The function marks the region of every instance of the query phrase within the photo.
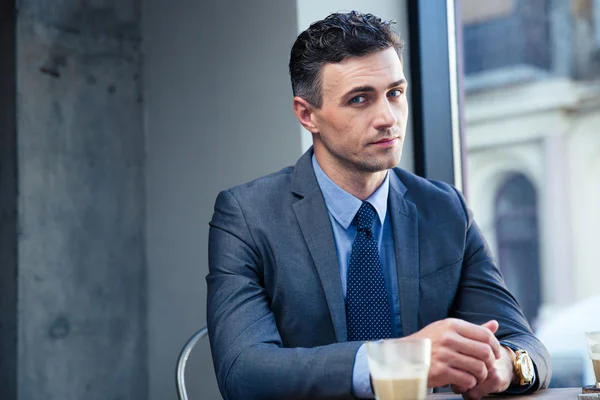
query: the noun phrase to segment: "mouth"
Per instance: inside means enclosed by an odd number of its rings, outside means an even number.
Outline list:
[[[390,147],[396,144],[399,139],[399,137],[395,136],[393,137],[389,137],[383,138],[369,144],[379,147]]]

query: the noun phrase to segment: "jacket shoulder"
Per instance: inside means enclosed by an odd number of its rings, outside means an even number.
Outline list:
[[[281,199],[282,195],[291,192],[291,184],[294,167],[290,166],[270,174],[230,188],[220,192],[221,197],[225,192],[230,194],[241,204],[252,204],[256,205],[266,201],[267,202],[272,201],[274,197]]]
[[[395,168],[394,171],[406,189],[406,198],[414,203],[421,212],[439,214],[444,212],[449,213],[457,213],[464,217],[468,217],[468,209],[464,198],[461,192],[454,186],[442,181],[427,179],[400,168]]]

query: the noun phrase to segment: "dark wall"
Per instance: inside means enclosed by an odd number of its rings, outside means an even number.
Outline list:
[[[15,22],[14,1],[2,1],[0,5],[0,399],[16,399],[17,328],[17,212],[16,139],[16,119]]]

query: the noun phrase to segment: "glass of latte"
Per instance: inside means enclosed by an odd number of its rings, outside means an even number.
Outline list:
[[[596,388],[600,389],[600,331],[596,332],[586,332],[585,334],[587,342],[589,354],[593,365],[595,376],[596,384]]]
[[[427,396],[427,381],[431,356],[431,341],[427,339],[389,339],[367,343],[368,362],[374,391],[377,400],[424,400]]]

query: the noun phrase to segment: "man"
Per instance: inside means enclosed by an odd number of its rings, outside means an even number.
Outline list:
[[[373,397],[365,354],[365,341],[396,337],[431,338],[432,355],[428,387],[449,386],[465,398],[478,399],[491,392],[530,392],[547,386],[550,378],[549,355],[533,334],[513,296],[508,292],[482,236],[460,193],[447,184],[427,180],[398,169],[408,116],[407,84],[402,67],[402,43],[389,24],[372,15],[353,12],[333,15],[315,23],[299,35],[291,51],[290,72],[294,96],[293,107],[298,120],[313,136],[313,146],[293,167],[219,193],[210,225],[208,291],[208,324],[215,371],[224,399],[344,399]],[[533,359],[534,377],[526,368]]]

